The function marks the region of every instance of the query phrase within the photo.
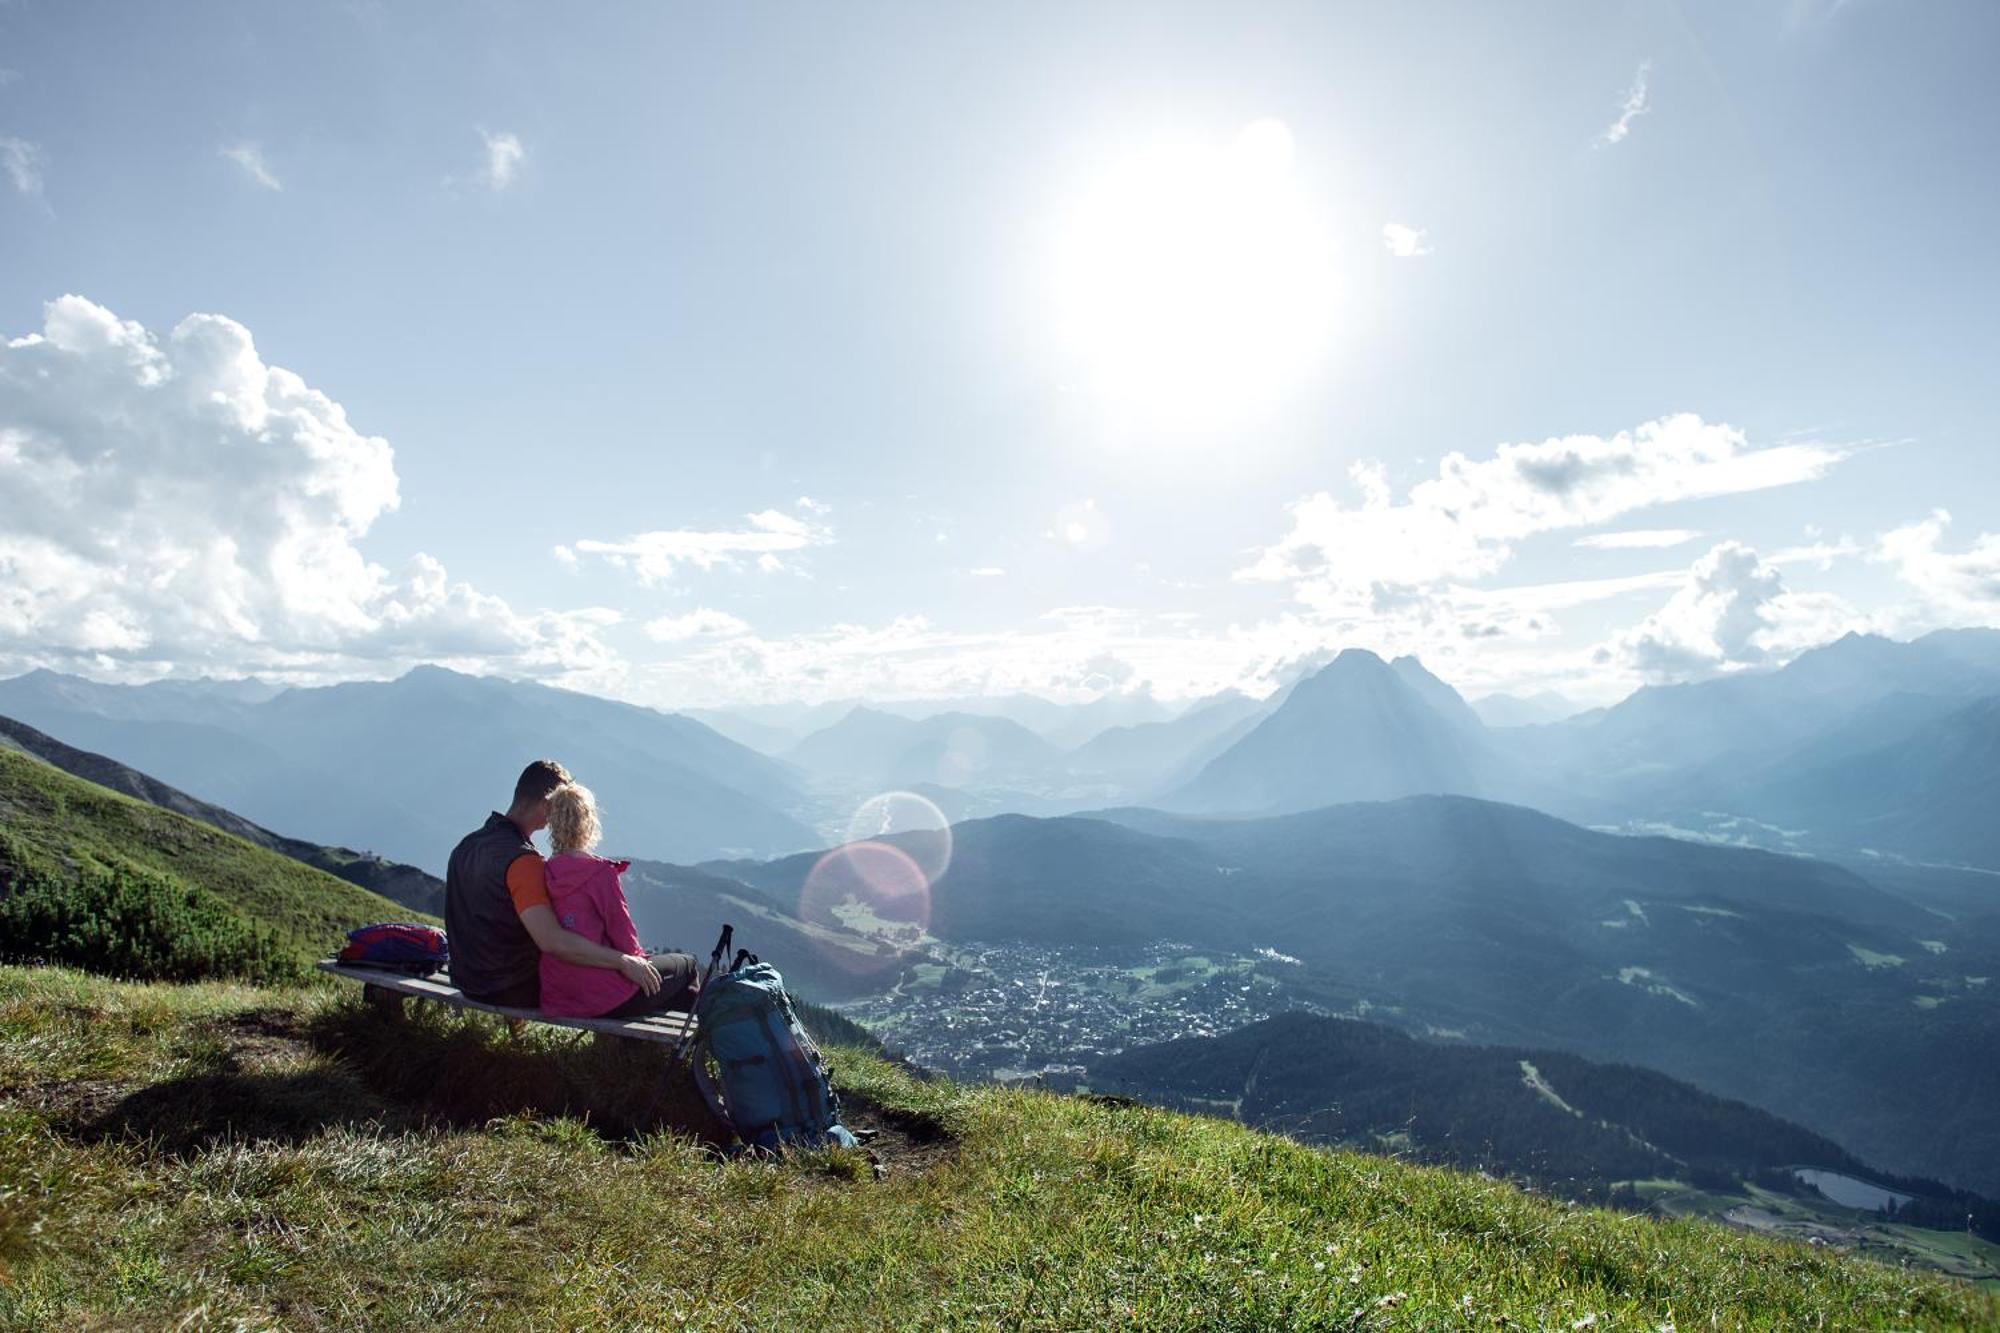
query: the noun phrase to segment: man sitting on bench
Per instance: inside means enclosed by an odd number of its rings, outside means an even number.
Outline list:
[[[468,998],[505,1008],[540,1008],[540,961],[544,951],[575,965],[614,970],[648,997],[658,993],[662,983],[658,970],[645,955],[623,953],[562,928],[550,906],[545,862],[529,838],[548,823],[551,795],[571,779],[566,770],[553,760],[536,760],[522,771],[506,814],[493,812],[482,827],[462,839],[450,856],[446,881],[446,928],[451,951],[451,980]]]

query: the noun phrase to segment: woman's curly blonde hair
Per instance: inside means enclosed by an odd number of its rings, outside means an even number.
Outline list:
[[[564,784],[551,793],[548,822],[552,847],[556,853],[587,852],[596,846],[601,836],[601,826],[593,793],[586,787],[572,781]]]

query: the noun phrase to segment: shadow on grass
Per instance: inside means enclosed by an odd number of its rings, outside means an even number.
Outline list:
[[[626,1040],[596,1041],[563,1031],[536,1028],[518,1036],[486,1016],[415,1004],[403,1017],[359,1004],[343,1004],[320,1013],[307,1027],[306,1038],[317,1051],[336,1057],[370,1093],[429,1120],[467,1128],[517,1114],[577,1117],[606,1139],[625,1139],[653,1132],[677,1132],[717,1147],[728,1142],[728,1133],[703,1100],[688,1070],[675,1064],[669,1051],[660,1045]]]
[[[126,1139],[147,1141],[156,1152],[173,1157],[194,1156],[223,1141],[301,1143],[333,1127],[380,1124],[397,1119],[390,1111],[348,1079],[333,1071],[257,1072],[230,1070],[174,1079],[147,1086],[122,1098],[96,1117],[75,1126],[76,1137],[87,1143]]]

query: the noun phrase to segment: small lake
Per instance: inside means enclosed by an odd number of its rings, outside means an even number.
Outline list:
[[[1814,1187],[1827,1198],[1839,1205],[1860,1210],[1881,1211],[1891,1205],[1907,1202],[1911,1197],[1838,1172],[1812,1168],[1801,1168],[1794,1171],[1797,1178]]]

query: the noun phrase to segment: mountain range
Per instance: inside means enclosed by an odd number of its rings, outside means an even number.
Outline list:
[[[916,720],[859,705],[835,723],[808,736],[782,754],[789,763],[822,777],[841,779],[866,788],[905,788],[919,784],[936,784],[952,788],[981,788],[1035,781],[1055,765],[1061,752],[1055,745],[1020,724],[1005,718],[947,711]]]
[[[556,756],[598,790],[629,854],[690,861],[720,854],[767,854],[815,844],[816,836],[787,810],[798,804],[802,779],[796,772],[689,719],[576,693],[425,667],[391,681],[293,689],[261,697],[222,686],[193,690],[191,701],[160,695],[157,686],[113,686],[42,672],[0,682],[0,711],[76,747],[98,752],[264,826],[317,842],[357,847],[436,871],[460,836],[509,799],[513,779],[531,758]]]

